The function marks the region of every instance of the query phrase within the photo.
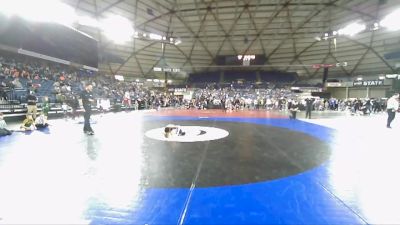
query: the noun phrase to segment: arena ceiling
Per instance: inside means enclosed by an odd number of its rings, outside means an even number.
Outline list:
[[[347,66],[341,66],[330,69],[330,76],[353,76],[373,74],[395,73],[397,60],[386,60],[384,55],[400,49],[399,31],[395,32],[384,29],[369,29],[371,24],[378,22],[388,14],[400,7],[400,1],[396,0],[65,0],[64,2],[74,7],[79,15],[86,15],[99,19],[114,15],[120,15],[130,20],[136,31],[159,34],[163,36],[179,38],[182,44],[163,44],[159,41],[136,38],[122,44],[116,44],[104,37],[98,29],[92,27],[77,25],[78,29],[91,35],[99,41],[100,51],[117,55],[123,60],[119,63],[105,62],[99,65],[101,70],[108,74],[119,74],[146,78],[163,77],[163,73],[153,71],[153,67],[181,68],[181,72],[172,76],[181,78],[192,72],[208,71],[227,68],[219,68],[214,63],[214,58],[218,55],[265,54],[268,59],[264,66],[256,69],[290,71],[297,72],[301,77],[310,78],[322,76],[322,69],[313,69],[312,64],[333,64],[347,62]],[[324,37],[326,32],[336,31],[353,22],[360,22],[368,25],[367,31],[351,36],[344,35],[319,41],[315,37]],[[117,24],[114,29],[120,29]]]

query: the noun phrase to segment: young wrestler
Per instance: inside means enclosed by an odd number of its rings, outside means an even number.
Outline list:
[[[26,118],[22,123],[20,127],[21,130],[24,131],[31,131],[36,129],[35,122],[33,119],[31,114],[28,114],[26,117]]]
[[[47,119],[46,118],[42,112],[36,119],[35,121],[35,125],[37,129],[42,129],[48,127]]]
[[[182,130],[180,126],[175,125],[171,124],[167,125],[164,129],[165,134],[164,132],[164,134],[166,138],[168,138],[178,136],[184,136],[186,133]]]

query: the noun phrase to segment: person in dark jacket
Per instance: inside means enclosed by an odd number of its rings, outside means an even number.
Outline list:
[[[84,133],[91,135],[95,134],[94,133],[94,132],[90,125],[90,119],[92,110],[91,110],[94,99],[92,93],[93,88],[92,85],[86,85],[85,90],[81,93],[82,103],[84,110]]]
[[[304,101],[306,102],[306,118],[311,119],[311,112],[313,107],[314,99],[308,98]]]
[[[36,118],[37,110],[37,97],[35,96],[33,91],[30,91],[30,92],[27,97],[27,115],[32,115],[33,120],[37,119]]]
[[[295,100],[293,100],[290,105],[289,108],[291,115],[288,117],[291,119],[296,119],[296,115],[298,110],[298,102]]]

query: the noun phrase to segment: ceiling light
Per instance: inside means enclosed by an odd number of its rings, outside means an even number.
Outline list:
[[[162,36],[157,34],[150,33],[149,36],[150,39],[155,40],[162,40]]]
[[[103,31],[104,35],[109,39],[119,44],[121,44],[130,40],[134,34],[134,31],[132,23],[126,18],[122,17],[118,15],[114,15],[105,19],[100,23],[100,27]]]
[[[399,75],[397,74],[386,74],[386,78],[390,79],[394,79],[399,77]]]
[[[364,79],[362,77],[358,77],[357,80],[358,81],[362,81]]]
[[[379,75],[379,80],[384,80],[385,78],[385,76],[381,75],[380,77]]]
[[[397,9],[397,10],[393,12],[384,18],[380,23],[380,25],[387,28],[388,29],[393,31],[400,30],[400,9]]]
[[[366,29],[366,25],[357,23],[352,23],[343,28],[338,30],[339,35],[343,35],[354,36],[354,35],[359,33],[365,30]]]
[[[176,40],[175,45],[178,45],[182,43],[182,41],[180,40]]]

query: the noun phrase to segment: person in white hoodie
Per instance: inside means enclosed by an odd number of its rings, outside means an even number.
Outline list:
[[[396,115],[396,113],[399,108],[399,94],[395,94],[395,95],[388,99],[387,106],[388,119],[387,120],[387,128],[391,128],[391,123],[394,119]]]

